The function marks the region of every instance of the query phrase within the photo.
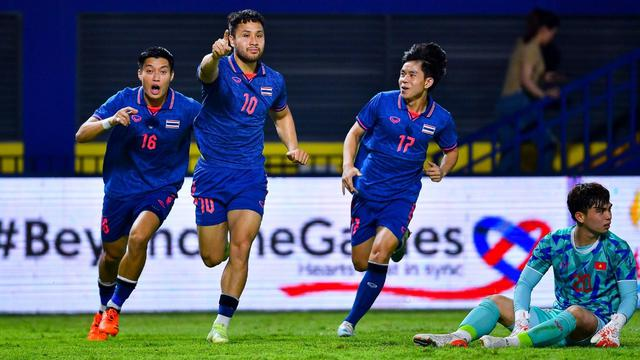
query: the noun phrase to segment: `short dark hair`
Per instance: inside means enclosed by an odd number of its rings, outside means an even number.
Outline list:
[[[540,28],[545,27],[549,29],[554,29],[558,27],[560,22],[559,17],[554,13],[550,11],[545,10],[538,8],[534,8],[527,16],[526,23],[526,27],[525,32],[523,38],[524,43],[528,43],[536,35]]]
[[[230,13],[227,18],[228,22],[228,28],[230,35],[235,35],[235,31],[237,27],[240,23],[258,22],[264,27],[265,20],[263,16],[258,12],[254,10],[250,9],[246,9],[239,11]]]
[[[162,58],[166,59],[169,63],[170,70],[173,71],[174,67],[174,60],[173,56],[170,51],[163,47],[157,46],[152,46],[143,51],[138,57],[138,66],[141,70],[147,58]]]
[[[569,193],[567,199],[567,205],[573,220],[576,221],[575,214],[577,212],[582,212],[586,214],[591,207],[604,207],[610,202],[610,193],[605,187],[597,183],[583,183],[581,184],[577,184]]]
[[[412,45],[410,49],[403,54],[402,61],[403,64],[409,61],[417,60],[422,62],[422,69],[426,77],[433,77],[434,82],[430,89],[433,90],[446,73],[447,60],[446,53],[439,45],[433,42],[428,43],[420,43]]]

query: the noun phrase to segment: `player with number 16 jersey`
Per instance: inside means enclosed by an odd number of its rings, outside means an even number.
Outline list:
[[[100,311],[96,313],[87,339],[94,341],[103,341],[119,332],[119,313],[124,303],[133,291],[145,264],[147,244],[168,215],[183,183],[188,164],[191,132],[193,121],[200,108],[199,103],[169,87],[174,75],[174,57],[167,49],[155,46],[143,51],[138,58],[138,77],[142,85],[135,88],[125,88],[111,97],[81,126],[76,135],[77,142],[89,141],[104,131],[112,128],[107,145],[103,168],[104,190],[101,229],[103,251],[99,261],[99,275],[98,284],[101,301]]]

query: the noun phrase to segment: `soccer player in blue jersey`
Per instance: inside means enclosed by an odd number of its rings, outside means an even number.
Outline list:
[[[513,301],[501,295],[493,295],[485,299],[467,315],[456,331],[450,334],[416,334],[413,339],[416,344],[424,346],[465,346],[478,338],[487,349],[511,346],[562,346],[573,345],[582,346],[591,344],[600,347],[619,347],[621,329],[634,313],[637,301],[637,273],[634,255],[628,244],[610,231],[612,216],[609,191],[597,182],[576,185],[568,194],[567,205],[576,225],[553,232],[544,237],[536,246],[516,285]],[[543,309],[530,305],[531,292],[551,266],[554,272],[556,300],[552,309]],[[508,337],[502,338],[488,335],[498,322],[513,331]]]
[[[295,164],[307,164],[308,154],[299,148],[293,117],[287,105],[287,94],[283,76],[260,61],[265,47],[264,17],[254,10],[242,10],[228,15],[228,28],[222,37],[213,43],[211,53],[205,55],[198,69],[198,76],[202,84],[203,105],[201,111],[194,123],[195,136],[201,155],[194,172],[192,191],[194,199],[200,254],[206,266],[213,267],[228,259],[221,278],[221,291],[217,316],[207,337],[208,342],[228,343],[228,329],[231,318],[236,310],[247,280],[249,254],[252,243],[259,231],[267,192],[267,179],[264,167],[264,124],[268,116],[273,119],[278,135],[287,149],[286,157]]]
[[[88,335],[88,340],[105,341],[109,335],[116,336],[119,330],[119,313],[123,304],[133,291],[145,264],[147,245],[150,239],[168,215],[183,183],[188,164],[190,142],[193,120],[201,108],[198,102],[170,88],[174,75],[174,58],[167,49],[160,47],[150,47],[138,56],[138,77],[142,85],[135,88],[125,88],[108,99],[77,131],[76,140],[81,143],[92,140],[101,133],[112,128],[107,145],[103,168],[104,192],[101,227],[102,251],[98,265],[99,273],[98,283],[101,302],[100,310],[96,313]]]
[[[403,56],[399,79],[399,90],[378,93],[360,111],[344,142],[343,157],[342,191],[347,190],[353,194],[351,209],[351,230],[352,260],[356,271],[366,271],[357,291],[351,311],[336,331],[339,337],[353,336],[356,325],[372,305],[384,286],[389,260],[395,251],[402,252],[408,238],[408,228],[422,184],[421,180],[423,171],[435,182],[439,182],[455,165],[458,155],[455,125],[451,114],[433,100],[431,94],[446,72],[446,55],[440,46],[434,43],[413,45]],[[425,164],[428,144],[433,139],[445,153],[439,166],[430,161]],[[394,256],[394,260],[399,261],[399,257]]]

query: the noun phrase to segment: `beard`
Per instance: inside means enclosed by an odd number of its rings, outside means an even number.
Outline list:
[[[258,61],[261,57],[264,51],[260,51],[257,55],[251,55],[246,52],[241,50],[236,49],[235,53],[236,55],[242,62],[247,63],[254,63]]]

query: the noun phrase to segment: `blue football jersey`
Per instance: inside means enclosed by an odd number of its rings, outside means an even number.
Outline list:
[[[372,200],[406,199],[412,202],[417,200],[421,187],[421,180],[429,142],[433,140],[445,151],[453,150],[457,145],[457,136],[452,115],[429,97],[425,112],[413,120],[408,111],[406,104],[399,91],[388,91],[377,94],[366,104],[356,117],[358,124],[366,131],[361,141],[354,164],[363,175],[355,178],[355,185],[359,196]]]
[[[130,123],[127,127],[119,125],[112,128],[109,138],[103,166],[103,178],[105,185],[105,195],[116,198],[125,198],[129,196],[164,189],[177,193],[183,183],[188,164],[191,132],[194,119],[200,109],[200,103],[169,88],[167,99],[161,108],[154,116],[147,107],[142,87],[123,89],[107,100],[92,116],[101,119],[111,117],[119,110],[127,106],[137,109],[139,113],[130,115]]]
[[[219,72],[217,79],[211,84],[202,84],[202,109],[194,123],[195,137],[202,156],[199,163],[204,166],[220,166],[241,169],[260,168],[264,166],[264,126],[270,110],[278,112],[287,108],[287,96],[284,78],[281,74],[261,63],[258,64],[256,76],[250,80],[243,73],[232,55],[220,59],[218,66]]]

